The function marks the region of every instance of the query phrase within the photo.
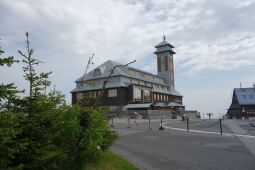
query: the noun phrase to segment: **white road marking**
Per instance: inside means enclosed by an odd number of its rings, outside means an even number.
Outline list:
[[[234,134],[227,133],[223,133],[222,135],[227,136],[233,136],[242,137],[255,139],[255,136],[246,135]],[[221,135],[221,133],[215,132],[203,131],[197,130],[193,130],[189,129],[189,132],[203,133],[210,134],[214,134]],[[175,130],[183,131],[187,131],[187,129],[180,128],[176,128],[165,126],[165,124],[171,123],[173,122],[164,122],[166,123],[162,123],[162,126],[165,128]]]

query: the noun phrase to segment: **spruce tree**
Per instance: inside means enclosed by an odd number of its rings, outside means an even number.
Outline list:
[[[53,72],[49,72],[43,73],[43,72],[39,74],[36,72],[35,67],[36,66],[40,63],[42,63],[43,62],[33,57],[34,51],[34,49],[30,47],[29,34],[28,32],[25,33],[26,39],[25,44],[26,48],[26,52],[23,52],[19,50],[18,52],[23,58],[22,62],[26,65],[23,68],[24,75],[25,79],[29,82],[29,95],[27,98],[27,109],[29,117],[31,117],[34,111],[35,106],[37,101],[42,93],[43,89],[45,91],[48,86],[50,86],[50,82],[51,83],[48,79],[49,75]]]
[[[2,83],[0,85],[0,109],[2,110],[4,109],[10,111],[14,108],[15,108],[16,104],[19,99],[19,98],[17,95],[17,93],[24,92],[19,90],[18,90],[14,83],[10,83],[6,84]],[[0,66],[5,66],[9,67],[14,63],[20,62],[17,60],[13,58],[15,57],[11,56],[5,57],[1,57],[5,52],[3,51],[1,47],[0,48]]]

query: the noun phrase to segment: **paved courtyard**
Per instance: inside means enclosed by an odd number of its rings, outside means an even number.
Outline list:
[[[238,133],[249,136],[237,136],[219,135],[218,121],[212,120],[190,122],[190,129],[194,129],[200,131],[205,131],[216,132],[215,134],[194,132],[187,132],[183,130],[176,130],[165,128],[164,132],[158,130],[160,122],[159,120],[153,120],[149,126],[148,120],[130,120],[130,124],[127,120],[113,120],[114,129],[118,131],[120,135],[120,139],[111,147],[112,151],[131,161],[140,169],[149,169],[153,170],[160,169],[165,170],[163,169],[175,170],[184,169],[205,170],[209,169],[230,170],[255,170],[255,137],[248,137],[253,133],[252,127],[247,134],[247,131],[241,126],[246,125],[246,122],[230,121],[224,121],[223,126],[224,132],[229,134]],[[178,120],[164,120],[164,126],[169,127],[184,129],[186,128],[186,123]]]

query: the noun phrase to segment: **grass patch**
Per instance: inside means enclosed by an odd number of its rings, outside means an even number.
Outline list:
[[[126,160],[125,160],[119,156],[109,151],[106,151],[101,153],[96,161],[92,162],[91,162],[83,167],[83,170],[138,170],[131,163]]]

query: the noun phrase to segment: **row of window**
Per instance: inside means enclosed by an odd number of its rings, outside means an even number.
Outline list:
[[[169,101],[169,96],[164,94],[158,94],[154,93],[153,98],[154,100],[161,101]]]
[[[85,93],[94,97],[96,97],[100,95],[101,94],[101,90],[99,90],[95,91],[87,92]],[[84,93],[77,93],[77,100],[81,100],[83,97]]]
[[[87,80],[80,82],[77,83],[77,87],[89,86],[90,87],[97,86],[95,85],[103,83],[104,79],[99,79],[95,80]],[[113,82],[113,78],[111,76],[108,80],[108,84],[109,83]]]
[[[151,99],[151,92],[149,90],[143,89],[143,90],[139,88],[134,88],[134,99],[142,100],[142,90],[143,92],[143,100],[146,101],[150,101]],[[153,95],[153,99],[159,101],[169,101],[169,96],[165,94],[160,94],[154,93]],[[107,97],[117,97],[117,89],[109,89],[107,92]],[[101,91],[99,90],[95,91],[89,92],[87,93],[91,95],[94,97],[96,97],[100,95]],[[79,100],[83,98],[83,93],[77,93],[77,100]]]
[[[128,71],[129,76],[130,75],[135,76],[139,78],[145,79],[149,81],[153,81],[157,83],[163,83],[163,79],[156,77],[152,75],[137,71],[130,69]]]
[[[168,87],[161,85],[149,83],[141,80],[138,80],[129,78],[125,78],[124,81],[125,82],[132,84],[137,84],[149,87],[152,87],[152,85],[154,89],[165,90],[169,91],[170,90],[169,87]]]
[[[117,97],[117,89],[109,89],[107,92],[107,97]],[[95,91],[88,92],[85,94],[88,94],[94,97],[96,97],[100,95],[101,94],[101,90],[99,90]],[[85,93],[77,93],[77,100],[81,100],[83,98],[83,94]]]
[[[143,100],[146,101],[150,101],[151,99],[151,94],[149,90],[147,90],[143,89],[143,90],[139,88],[134,88],[134,99],[142,100],[142,90],[143,92]]]
[[[143,92],[143,97],[144,101],[150,101],[151,99],[151,92],[148,90],[143,89],[143,90],[139,88],[135,88],[134,91],[134,99],[142,100],[142,90]],[[160,94],[154,93],[153,95],[153,99],[159,101],[169,101],[169,96],[165,94]]]

